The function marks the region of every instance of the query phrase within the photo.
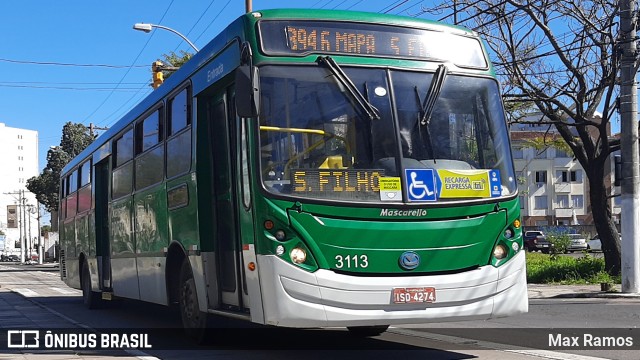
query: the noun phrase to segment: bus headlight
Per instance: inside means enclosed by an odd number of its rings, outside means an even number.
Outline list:
[[[293,249],[292,249],[290,253],[290,257],[292,262],[296,264],[301,264],[305,262],[307,254],[306,253],[304,249],[297,247]]]
[[[508,252],[507,248],[504,245],[500,244],[496,246],[493,251],[493,255],[497,260],[503,259],[507,256]]]

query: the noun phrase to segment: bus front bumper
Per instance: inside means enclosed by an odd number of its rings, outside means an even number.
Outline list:
[[[528,312],[528,303],[524,251],[520,251],[513,259],[498,268],[489,265],[470,271],[447,275],[387,277],[350,276],[327,270],[319,270],[313,273],[306,272],[271,255],[257,257],[265,324],[289,327],[316,327],[412,324],[447,321],[473,320],[507,316]],[[392,300],[393,288],[413,288],[417,287],[434,287],[436,302],[428,303],[394,304]]]

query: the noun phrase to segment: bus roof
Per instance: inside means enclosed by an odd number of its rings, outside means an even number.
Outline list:
[[[245,32],[252,33],[256,31],[256,23],[261,20],[270,19],[306,19],[371,23],[444,31],[472,36],[477,36],[474,32],[462,27],[429,20],[395,15],[341,10],[311,9],[273,9],[256,11],[241,15],[224,29],[160,86],[140,102],[63,168],[61,176],[70,172],[128,126],[143,113],[159,102],[178,86],[208,63],[219,52],[235,39],[244,41]]]

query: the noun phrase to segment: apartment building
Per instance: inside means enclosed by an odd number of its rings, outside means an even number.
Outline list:
[[[26,189],[26,183],[28,179],[39,174],[38,163],[38,131],[9,127],[0,122],[0,230],[5,236],[0,235],[0,253],[20,255],[23,243],[32,248],[35,253],[38,234],[38,210],[35,196]]]
[[[589,184],[585,171],[579,162],[573,159],[573,155],[561,149],[550,147],[543,150],[537,150],[530,145],[530,140],[543,137],[550,139],[560,136],[553,127],[548,125],[512,124],[510,131],[516,175],[518,181],[523,221],[524,227],[533,227],[567,225],[593,225],[593,218],[590,210],[592,205],[589,199]],[[605,180],[611,195],[620,190],[613,187],[613,161],[609,161],[609,171]],[[619,222],[621,210],[618,197],[610,200],[614,221]],[[531,114],[531,121],[540,118],[540,114]]]

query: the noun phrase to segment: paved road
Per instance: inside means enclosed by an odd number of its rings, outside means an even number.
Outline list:
[[[163,307],[130,301],[116,303],[108,308],[95,311],[85,310],[81,303],[80,291],[68,288],[59,279],[56,270],[26,266],[1,264],[0,269],[0,329],[7,330],[19,326],[29,329],[71,328],[80,330],[95,329],[104,332],[111,328],[122,329],[140,327],[145,330],[163,328],[165,332],[155,333],[156,349],[102,352],[84,351],[79,353],[67,351],[28,354],[24,351],[14,351],[5,355],[0,355],[0,359],[29,358],[39,359],[72,358],[89,358],[93,356],[125,358],[193,359],[222,357],[229,358],[285,358],[298,359],[302,356],[313,359],[327,358],[350,359],[354,357],[388,358],[395,360],[399,357],[441,359],[532,359],[536,358],[581,359],[591,356],[614,359],[637,359],[639,351],[570,351],[545,351],[495,343],[507,334],[517,341],[535,336],[546,338],[548,328],[628,327],[640,324],[640,304],[637,299],[573,299],[543,298],[552,291],[542,286],[530,302],[530,313],[523,316],[479,322],[433,324],[428,327],[396,327],[379,337],[367,339],[353,338],[344,329],[326,330],[292,330],[257,327],[214,332],[218,340],[199,346],[194,345],[182,335],[176,314]],[[225,321],[225,326],[239,327],[248,324]],[[508,330],[497,335],[488,330],[495,327]]]

